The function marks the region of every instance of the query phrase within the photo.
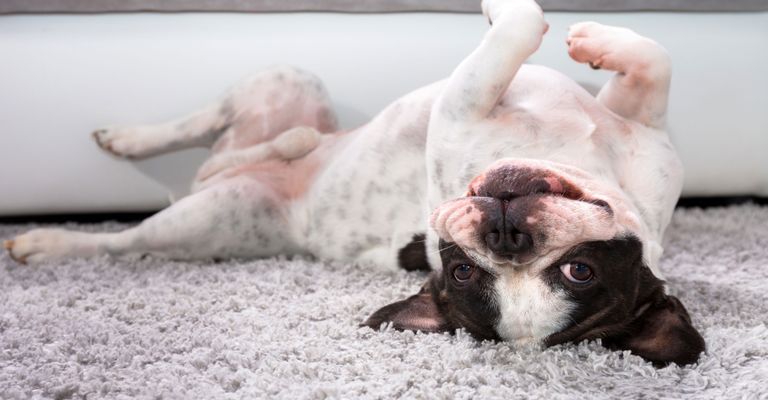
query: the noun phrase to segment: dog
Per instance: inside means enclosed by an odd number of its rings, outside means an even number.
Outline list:
[[[658,365],[695,363],[706,346],[680,301],[667,293],[659,266],[662,237],[682,188],[682,166],[664,128],[670,77],[670,60],[662,46],[628,29],[587,22],[571,26],[567,40],[568,52],[575,61],[615,72],[596,97],[557,71],[522,63],[537,50],[548,28],[540,7],[532,0],[484,0],[481,7],[491,26],[480,44],[446,79],[415,91],[395,101],[362,128],[340,132],[326,89],[316,76],[291,67],[267,69],[236,86],[218,102],[183,119],[159,125],[102,129],[92,135],[103,149],[121,158],[138,159],[193,146],[209,146],[213,153],[197,172],[191,194],[133,228],[113,233],[89,233],[52,229],[35,229],[4,243],[11,257],[20,263],[39,263],[70,257],[145,254],[176,259],[206,259],[226,257],[263,257],[286,254],[412,270],[434,270],[417,294],[377,310],[362,324],[376,329],[387,323],[400,330],[449,333],[462,328],[476,338],[546,346],[599,338],[608,348],[628,350]]]

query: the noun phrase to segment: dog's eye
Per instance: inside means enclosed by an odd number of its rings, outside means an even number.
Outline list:
[[[467,264],[460,264],[454,268],[453,273],[454,278],[459,282],[465,282],[469,280],[472,276],[474,272],[475,268],[471,265]]]
[[[567,263],[560,266],[561,271],[569,281],[576,283],[587,283],[592,279],[593,275],[593,271],[588,265],[581,263],[575,262]]]

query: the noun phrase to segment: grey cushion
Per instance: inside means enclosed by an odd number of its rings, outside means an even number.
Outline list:
[[[0,0],[0,14],[17,13],[90,13],[113,12],[158,11],[165,12],[192,11],[276,12],[289,11],[381,12],[428,11],[463,12],[479,12],[481,0],[234,0]],[[539,0],[542,7],[549,11],[768,11],[768,0]]]

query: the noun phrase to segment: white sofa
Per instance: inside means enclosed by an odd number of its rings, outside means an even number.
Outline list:
[[[140,162],[117,161],[100,151],[90,138],[90,131],[106,125],[160,122],[200,107],[247,74],[272,64],[293,64],[317,73],[328,85],[344,128],[362,124],[391,100],[424,84],[445,77],[478,42],[488,25],[479,14],[433,13],[348,14],[336,13],[203,13],[13,14],[0,16],[0,206],[0,216],[57,213],[107,212],[153,210],[168,205],[168,188],[180,197],[206,151],[189,150]],[[661,42],[671,52],[674,67],[669,127],[687,170],[684,195],[768,195],[768,11],[739,13],[631,12],[594,13],[548,12],[547,17],[551,27],[539,52],[530,61],[559,69],[590,88],[598,88],[608,77],[607,72],[593,71],[568,59],[564,42],[567,27],[576,21],[589,20],[630,27]]]

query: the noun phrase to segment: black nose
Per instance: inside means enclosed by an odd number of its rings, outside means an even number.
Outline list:
[[[500,256],[513,256],[524,252],[530,249],[533,245],[533,240],[529,234],[517,231],[504,231],[494,230],[494,231],[487,233],[485,237],[487,246],[491,251]]]
[[[523,253],[529,250],[533,247],[533,240],[531,235],[516,228],[504,215],[500,213],[487,225],[490,229],[485,235],[486,246],[497,255],[508,257]]]

